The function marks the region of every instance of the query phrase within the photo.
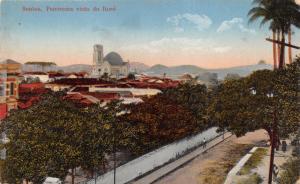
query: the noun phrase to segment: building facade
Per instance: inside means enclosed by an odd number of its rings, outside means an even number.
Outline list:
[[[15,61],[8,59],[1,62],[0,63],[0,107],[1,111],[0,113],[1,118],[5,117],[8,111],[12,109],[16,109],[17,107],[19,95],[18,89],[19,81],[19,75],[21,67],[21,64]]]
[[[119,54],[115,52],[111,52],[109,53],[104,57],[103,51],[103,47],[104,46],[96,44],[98,45],[94,45],[93,62],[93,69],[91,75],[91,76],[97,78],[105,76],[112,78],[120,78],[125,77],[128,75],[129,71],[129,64],[128,62],[124,62],[122,58]]]

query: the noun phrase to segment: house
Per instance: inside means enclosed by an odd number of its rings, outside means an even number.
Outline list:
[[[38,79],[38,81],[45,83],[49,81],[49,77],[47,73],[43,72],[27,72],[23,74],[23,76],[26,81],[31,79],[32,80]]]
[[[161,91],[157,89],[145,88],[124,88],[112,87],[108,87],[94,86],[96,87],[91,87],[89,88],[89,92],[107,93],[113,93],[111,92],[118,93],[123,97],[127,97],[130,96],[125,94],[132,94],[133,97],[148,97],[156,95],[159,93],[161,93]]]
[[[64,74],[57,72],[48,72],[49,81],[53,81],[61,79],[66,78]]]
[[[57,91],[66,90],[77,87],[88,87],[96,85],[107,85],[112,84],[112,82],[106,81],[100,79],[94,78],[63,78],[61,79],[52,81],[45,84],[45,87],[52,90],[53,91]]]
[[[20,84],[19,87],[19,95],[18,104],[18,108],[23,109],[29,108],[40,100],[40,96],[43,94],[47,93],[49,91],[45,88],[45,84],[43,83],[32,83],[28,84]]]
[[[0,120],[4,119],[7,115],[8,112],[6,103],[0,103]]]
[[[0,113],[2,117],[6,117],[5,116],[9,110],[18,108],[17,107],[17,103],[19,96],[19,87],[18,89],[19,81],[19,76],[21,69],[21,64],[15,61],[10,59],[7,59],[1,62],[0,63],[0,101],[1,111]]]
[[[67,73],[63,74],[65,75],[65,78],[83,78],[87,77],[87,73],[83,72],[78,72],[80,73]]]

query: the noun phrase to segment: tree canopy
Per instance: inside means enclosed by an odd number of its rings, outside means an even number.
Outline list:
[[[24,64],[30,65],[34,65],[47,66],[56,65],[56,63],[54,62],[50,62],[36,61],[29,61]]]
[[[130,150],[132,154],[139,155],[147,152],[157,147],[174,141],[179,139],[190,135],[194,133],[198,130],[197,122],[192,113],[185,108],[181,105],[176,104],[173,100],[165,98],[161,96],[158,96],[147,99],[145,103],[141,103],[136,105],[127,107],[131,113],[127,114],[128,115],[122,117],[122,121],[126,122],[130,125],[131,139],[133,146]]]
[[[207,126],[210,124],[207,120],[207,115],[206,111],[209,101],[208,90],[206,86],[204,85],[196,84],[196,85],[189,83],[184,83],[175,88],[168,89],[163,92],[162,97],[173,101],[177,104],[179,104],[191,112],[196,119],[197,123],[198,123],[199,127]]]
[[[48,176],[61,178],[63,181],[69,170],[80,166],[87,170],[93,170],[98,168],[101,164],[105,163],[104,153],[110,151],[111,139],[111,135],[106,129],[112,122],[115,116],[112,110],[108,115],[105,109],[96,104],[86,109],[78,108],[72,103],[63,99],[63,93],[50,93],[42,96],[40,102],[28,109],[11,111],[10,115],[4,121],[1,127],[11,141],[5,145],[7,152],[7,156],[3,167],[5,180],[11,183],[19,183],[24,180],[30,181],[36,183],[40,183]]]
[[[299,126],[300,119],[299,112],[298,94],[299,92],[299,57],[298,61],[282,70],[277,70],[273,71],[267,70],[256,71],[247,77],[239,79],[226,81],[217,88],[217,95],[208,109],[212,121],[216,122],[222,130],[224,127],[238,136],[242,136],[248,132],[260,129],[265,129],[270,134],[273,128],[277,129],[280,136],[286,136],[290,133],[296,131]],[[277,122],[277,127],[272,126],[275,117]]]

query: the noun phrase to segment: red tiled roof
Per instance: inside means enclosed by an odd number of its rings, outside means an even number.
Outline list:
[[[40,98],[39,96],[35,96],[31,97],[28,101],[24,102],[20,102],[19,100],[18,105],[18,107],[21,109],[25,109],[30,107],[34,104],[38,102]]]
[[[49,78],[62,77],[66,76],[65,75],[61,73],[48,73]]]
[[[0,120],[4,119],[6,117],[7,113],[7,104],[3,103],[1,104],[0,105]]]
[[[89,91],[89,88],[87,87],[76,87],[71,91],[74,92],[85,92]]]
[[[20,84],[19,87],[19,92],[21,96],[24,93],[42,94],[47,92],[46,88],[45,90],[45,85],[42,83],[32,83],[28,84]]]
[[[43,72],[25,72],[24,75],[49,75],[47,73]]]
[[[89,95],[94,97],[98,99],[99,100],[113,100],[118,99],[120,98],[120,94],[119,93],[115,93],[113,92],[109,93],[105,92],[106,93],[96,92],[82,92],[83,95]]]
[[[62,99],[67,100],[71,100],[74,104],[75,102],[76,106],[83,107],[89,106],[89,105],[93,104],[93,102],[83,95],[79,93],[75,93],[73,94],[68,94]]]
[[[62,79],[56,80],[52,82],[50,82],[50,84],[54,84],[71,85],[90,85],[107,84],[112,84],[112,82],[106,81],[100,79],[92,78],[76,78],[72,79],[68,78],[64,78]]]
[[[29,83],[27,84],[21,84],[20,83],[19,88],[27,88],[34,89],[43,88],[46,86],[42,83]]]
[[[68,76],[67,77],[71,75],[75,75],[77,77],[84,77],[85,73],[64,73],[64,76]]]

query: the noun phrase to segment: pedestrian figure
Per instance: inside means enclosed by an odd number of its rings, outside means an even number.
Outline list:
[[[287,151],[287,145],[286,141],[282,141],[282,151],[285,152]]]
[[[204,137],[203,142],[203,148],[206,148],[206,139]]]
[[[273,168],[273,173],[275,177],[273,178],[276,179],[279,172],[279,169],[274,163]]]

